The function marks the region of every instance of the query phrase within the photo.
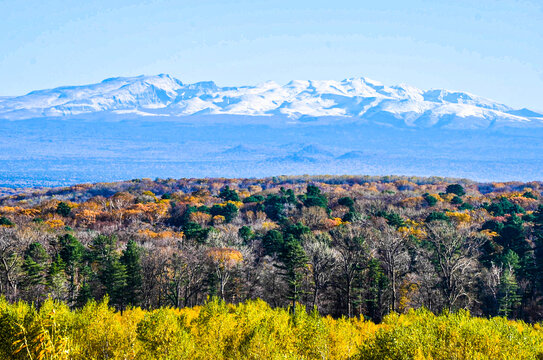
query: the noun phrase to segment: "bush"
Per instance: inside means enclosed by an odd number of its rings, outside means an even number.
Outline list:
[[[438,212],[434,211],[435,212],[432,212],[426,217],[425,222],[438,221],[450,221],[450,219],[446,214],[442,212]]]
[[[71,211],[71,207],[67,204],[65,202],[61,202],[57,205],[56,212],[56,213],[64,217],[66,217],[70,215]]]
[[[530,359],[541,359],[543,355],[543,338],[541,332],[532,326],[519,321],[513,322],[503,318],[484,319],[473,317],[466,311],[460,311],[456,313],[448,313],[437,316],[426,310],[417,310],[405,315],[392,314],[385,317],[384,322],[384,327],[377,331],[374,338],[361,346],[360,353],[357,358],[361,360],[380,359]]]
[[[428,205],[429,206],[431,207],[436,205],[438,201],[439,200],[435,197],[429,194],[424,194],[423,196]]]
[[[0,217],[0,226],[14,226],[14,224],[9,218],[5,217],[1,216],[3,217]]]
[[[446,191],[447,194],[454,194],[458,196],[462,196],[465,195],[465,191],[462,185],[458,184],[452,184],[447,186]]]
[[[72,311],[63,303],[47,300],[39,310],[23,302],[11,304],[0,298],[0,358],[5,359],[139,359],[143,360],[162,359],[395,359],[541,359],[543,355],[543,333],[538,324],[532,326],[521,321],[511,321],[500,317],[488,319],[473,317],[466,311],[436,315],[426,310],[414,310],[402,315],[393,313],[385,317],[380,325],[358,318],[340,318],[322,317],[315,311],[309,312],[298,304],[295,315],[282,308],[272,308],[262,300],[249,301],[235,305],[214,299],[200,307],[177,309],[164,307],[147,312],[138,308],[127,309],[121,313],[108,306],[107,299],[99,303],[92,301],[81,309]]]
[[[454,196],[451,200],[451,204],[458,205],[463,203],[463,200],[458,196]]]
[[[264,201],[264,197],[261,195],[252,195],[248,197],[243,199],[243,203],[247,203],[260,202]]]

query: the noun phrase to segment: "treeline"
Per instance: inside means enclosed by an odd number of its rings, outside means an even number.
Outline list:
[[[0,358],[17,360],[30,359],[80,360],[105,359],[171,360],[186,359],[353,359],[357,360],[404,359],[449,359],[454,360],[489,359],[541,359],[543,355],[543,332],[538,324],[532,325],[499,317],[488,319],[477,318],[462,310],[437,316],[426,310],[412,310],[405,314],[386,315],[380,325],[360,318],[341,318],[323,317],[298,305],[295,315],[282,308],[272,308],[262,300],[250,301],[233,305],[214,299],[201,306],[190,308],[162,308],[146,311],[139,308],[129,308],[120,313],[103,301],[99,303],[91,301],[81,308],[72,311],[65,304],[48,300],[38,309],[25,303],[10,304],[0,299]]]
[[[478,316],[501,316],[533,322],[543,320],[543,208],[541,183],[502,183],[480,184],[466,181],[451,183],[438,178],[430,179],[339,177],[286,178],[226,179],[136,180],[120,183],[85,185],[17,194],[0,199],[0,292],[10,303],[21,299],[40,306],[49,298],[65,302],[70,308],[81,308],[90,300],[108,297],[111,305],[120,311],[135,306],[150,309],[171,306],[178,308],[201,305],[214,296],[231,303],[261,298],[273,307],[288,307],[295,313],[295,302],[333,317],[361,315],[379,323],[392,311],[400,313],[423,307],[435,313],[465,309]]]

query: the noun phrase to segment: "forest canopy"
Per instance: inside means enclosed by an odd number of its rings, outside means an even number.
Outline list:
[[[109,299],[109,306],[121,311],[133,307],[151,310],[166,307],[182,308],[202,305],[214,297],[233,304],[260,298],[273,308],[282,307],[295,313],[297,303],[322,315],[352,318],[360,316],[379,324],[392,312],[403,314],[420,307],[436,314],[466,310],[477,316],[500,316],[534,323],[543,320],[543,183],[477,183],[467,180],[434,178],[331,176],[285,176],[262,179],[141,179],[112,183],[84,184],[61,188],[25,190],[0,197],[0,293],[9,302],[23,300],[39,308],[49,299],[62,302],[72,309],[82,308],[91,300]]]

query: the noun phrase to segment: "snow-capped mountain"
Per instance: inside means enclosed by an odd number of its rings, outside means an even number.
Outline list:
[[[356,119],[370,122],[412,127],[483,128],[502,126],[543,126],[543,115],[524,109],[517,110],[496,102],[464,92],[441,90],[421,90],[407,85],[389,86],[364,78],[353,78],[340,81],[292,81],[285,85],[269,82],[254,86],[228,87],[218,87],[214,82],[201,82],[187,85],[168,75],[161,74],[156,76],[123,77],[107,79],[98,84],[63,87],[47,90],[34,91],[24,96],[0,98],[0,119],[14,120],[47,117],[73,117],[99,113],[105,115],[157,116],[180,117],[192,115],[230,115],[282,117],[291,121],[327,117]]]

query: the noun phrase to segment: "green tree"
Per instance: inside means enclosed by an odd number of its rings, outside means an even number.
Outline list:
[[[60,300],[66,300],[68,292],[68,279],[65,270],[66,266],[59,254],[58,253],[56,257],[50,264],[47,276],[47,281],[48,293],[53,299]]]
[[[328,204],[328,201],[325,195],[321,193],[321,190],[316,186],[309,184],[307,187],[306,194],[302,195],[301,199],[305,207],[317,206],[327,208]]]
[[[458,209],[461,210],[473,210],[474,208],[474,206],[468,203],[465,202],[461,204]]]
[[[252,239],[253,239],[255,235],[251,228],[248,226],[244,225],[238,230],[238,234],[243,240],[245,244],[249,244]]]
[[[449,222],[450,220],[450,219],[445,213],[441,212],[433,211],[426,217],[425,222],[438,221],[445,221]]]
[[[458,205],[462,204],[463,202],[463,200],[457,195],[455,196],[451,199],[451,204]]]
[[[238,210],[237,206],[232,203],[228,203],[225,205],[217,205],[219,204],[213,205],[213,206],[210,210],[211,215],[214,216],[219,215],[224,216],[225,220],[226,223],[230,223],[237,215],[238,214]]]
[[[0,218],[0,226],[12,226],[15,224],[8,218],[3,216],[1,217]]]
[[[498,296],[498,314],[507,317],[509,317],[514,310],[520,303],[521,298],[518,293],[518,286],[515,271],[520,267],[518,255],[510,249],[505,256],[503,263],[504,269],[500,280]]]
[[[87,282],[83,282],[81,286],[80,287],[76,301],[76,305],[79,307],[82,307],[86,305],[88,301],[92,300],[93,298],[92,290],[91,285]]]
[[[540,204],[537,209],[533,214],[533,223],[534,223],[532,231],[535,245],[535,249],[534,253],[535,259],[537,265],[536,272],[536,285],[539,291],[543,293],[543,204]]]
[[[354,204],[355,204],[354,200],[350,197],[340,197],[342,198],[338,199],[338,204],[344,206],[348,207],[349,209],[353,209]]]
[[[534,253],[529,243],[526,238],[526,233],[524,228],[524,224],[521,218],[513,215],[503,224],[503,227],[499,233],[499,237],[496,239],[497,243],[504,248],[504,252],[507,256],[507,250],[511,250],[517,254],[520,259],[519,263],[520,267],[517,272],[518,276],[523,279],[529,279],[533,277],[533,273],[535,270],[534,258]]]
[[[286,239],[288,236],[292,236],[297,239],[300,239],[303,234],[307,234],[311,233],[311,229],[300,222],[295,223],[297,224],[292,224],[290,223],[285,225],[283,230],[283,234]]]
[[[282,251],[284,244],[284,240],[283,236],[281,232],[276,230],[270,230],[264,235],[262,243],[267,254],[271,255],[279,253]]]
[[[109,295],[111,303],[118,308],[121,309],[129,302],[125,300],[125,293],[127,286],[127,276],[125,266],[121,263],[120,258],[117,252],[117,237],[113,235],[108,236],[104,235],[99,235],[93,239],[91,250],[90,258],[97,268],[97,278],[102,286],[105,294]]]
[[[285,241],[281,253],[278,255],[282,265],[277,266],[282,270],[282,276],[286,279],[289,289],[288,299],[292,302],[292,309],[294,316],[296,312],[296,302],[299,300],[302,293],[301,285],[304,271],[308,260],[303,248],[298,240],[292,236],[289,236]]]
[[[64,266],[64,270],[69,279],[69,298],[70,302],[74,302],[78,284],[78,272],[85,253],[85,249],[78,239],[70,234],[66,234],[59,237],[60,250],[59,253],[61,259]]]
[[[120,259],[121,264],[125,267],[126,275],[126,288],[124,294],[128,303],[132,305],[138,305],[140,301],[141,295],[142,278],[141,257],[142,249],[133,240],[129,240],[125,250],[124,250]]]
[[[388,224],[397,228],[404,226],[405,226],[405,222],[402,217],[398,214],[394,212],[380,211],[378,211],[376,215],[382,217],[386,219]]]
[[[60,202],[57,206],[56,211],[56,213],[64,217],[65,217],[69,216],[71,212],[71,208],[68,204],[64,202]]]
[[[127,275],[125,266],[121,263],[117,257],[110,257],[101,272],[100,279],[105,288],[105,292],[109,295],[111,303],[119,309],[123,309],[130,300],[125,298],[125,292],[127,288]]]
[[[384,294],[385,294],[389,287],[389,282],[378,259],[371,259],[368,263],[367,273],[362,280],[367,286],[365,301],[369,317],[374,321],[380,321],[387,310],[385,304]]]
[[[428,205],[428,206],[432,207],[436,205],[438,201],[437,198],[427,193],[426,192],[423,196]]]
[[[188,222],[183,226],[183,230],[184,234],[187,238],[188,239],[193,240],[197,242],[202,244],[206,242],[206,239],[211,228],[202,228],[201,225],[195,222]]]
[[[47,267],[50,257],[41,243],[37,242],[33,242],[28,247],[24,254],[24,261],[22,267],[24,272],[23,287],[30,296],[33,301],[38,301],[39,298],[44,295],[41,287],[47,284]]]
[[[525,213],[525,209],[524,209],[519,205],[513,203],[506,198],[505,197],[501,197],[498,202],[495,202],[491,204],[486,205],[485,207],[489,212],[495,216],[503,216],[508,214],[513,215],[521,213]]]
[[[286,201],[284,197],[273,194],[269,194],[263,204],[263,209],[266,213],[269,218],[275,221],[281,221],[284,217],[284,208]]]
[[[261,195],[252,195],[243,199],[243,203],[255,203],[264,201],[264,197]]]
[[[226,201],[236,201],[236,202],[240,201],[240,199],[238,193],[234,190],[230,189],[229,186],[227,186],[220,190],[219,197]]]
[[[447,194],[456,194],[456,195],[461,197],[461,196],[465,195],[465,190],[462,185],[458,184],[452,184],[447,186],[446,191]]]

